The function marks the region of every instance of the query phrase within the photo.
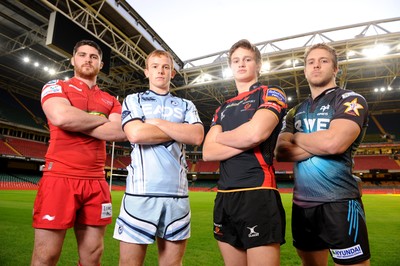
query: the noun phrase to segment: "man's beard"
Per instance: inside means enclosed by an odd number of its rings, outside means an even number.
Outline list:
[[[89,68],[89,70],[85,70],[85,68],[87,69],[88,67],[78,67],[75,71],[77,75],[78,76],[87,79],[91,79],[96,78],[97,75],[99,71],[95,67]]]

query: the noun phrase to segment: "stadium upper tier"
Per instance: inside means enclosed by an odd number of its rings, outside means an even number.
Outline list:
[[[63,47],[47,37],[61,31],[53,31],[52,17],[63,16],[67,26],[60,32],[64,34],[71,28],[76,28],[85,36],[95,39],[109,50],[110,54],[105,58],[107,70],[99,76],[98,82],[100,87],[123,100],[128,94],[148,89],[148,81],[143,73],[145,57],[156,48],[170,51],[173,55],[177,74],[172,81],[171,91],[177,95],[192,100],[198,108],[200,116],[206,127],[210,124],[212,114],[221,103],[234,95],[236,91],[232,77],[226,74],[228,51],[222,51],[183,61],[174,52],[133,8],[124,0],[115,1],[105,0],[80,0],[13,1],[9,0],[0,2],[0,43],[2,48],[0,54],[0,88],[38,100],[43,84],[52,79],[62,79],[72,76],[72,67],[69,60],[72,47]],[[304,68],[303,55],[305,47],[320,42],[327,42],[338,50],[340,71],[336,82],[342,87],[353,90],[365,96],[370,107],[371,114],[375,116],[400,112],[400,45],[400,17],[363,22],[352,25],[340,25],[338,19],[338,27],[309,32],[305,28],[305,33],[256,43],[262,54],[263,70],[259,79],[265,85],[280,85],[290,98],[289,108],[309,96],[309,89],[303,73]],[[47,66],[54,71],[53,75],[43,69]],[[208,34],[202,33],[206,39]],[[25,62],[24,58],[31,60]],[[37,62],[41,67],[35,66]]]

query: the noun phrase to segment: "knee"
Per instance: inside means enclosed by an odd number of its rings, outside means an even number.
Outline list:
[[[31,266],[42,265],[56,265],[58,261],[59,257],[59,255],[55,254],[50,254],[42,252],[43,253],[34,252],[32,256],[31,265]]]
[[[86,248],[80,248],[79,253],[79,261],[78,265],[83,266],[96,266],[100,265],[101,258],[104,250],[104,245],[102,244],[94,247]]]

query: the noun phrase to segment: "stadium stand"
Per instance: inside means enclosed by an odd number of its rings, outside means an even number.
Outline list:
[[[121,161],[119,157],[115,157],[114,160],[113,164],[113,168],[121,169],[125,169],[127,165],[122,162]],[[108,154],[106,160],[106,168],[110,169],[111,167],[111,155]]]
[[[354,158],[355,164],[354,171],[356,172],[369,171],[376,169],[380,169],[380,170],[384,169],[388,171],[395,172],[400,172],[400,167],[399,162],[393,159],[386,155],[359,155]]]
[[[293,173],[293,163],[291,162],[277,162],[274,158],[274,164],[275,172],[281,174],[289,174]]]
[[[32,158],[44,158],[46,152],[48,147],[46,143],[43,143],[24,139],[12,137],[7,137],[4,144],[8,146],[12,151],[18,155],[19,155]]]
[[[195,164],[195,172],[202,173],[215,173],[219,172],[219,162],[206,162],[202,160],[198,160]]]
[[[0,190],[3,189],[11,189],[26,190],[37,189],[40,178],[38,175],[19,175],[2,172],[0,172]]]
[[[0,139],[0,153],[3,155],[17,155],[17,152],[14,150],[12,148],[7,142],[6,139]]]
[[[17,96],[10,92],[5,90],[0,89],[0,120],[33,128],[47,130],[45,122],[46,120],[44,114],[41,110],[40,102],[37,100],[30,99],[21,95]]]
[[[173,52],[174,60],[179,70],[173,81],[176,95],[193,99],[207,130],[212,114],[224,99],[233,96],[236,92],[232,82],[221,75],[221,63],[225,62],[226,51],[183,62],[142,18],[133,8],[120,1],[1,1],[2,24],[0,36],[8,49],[2,54],[0,96],[0,127],[3,138],[0,138],[0,167],[14,178],[21,170],[39,172],[44,158],[44,148],[48,140],[48,131],[39,98],[42,86],[49,79],[36,68],[21,64],[16,58],[22,58],[28,50],[33,51],[36,57],[52,61],[58,70],[58,75],[52,78],[65,78],[71,67],[68,62],[69,55],[60,53],[60,47],[56,48],[46,42],[46,36],[43,31],[51,28],[47,19],[53,11],[60,11],[67,15],[71,22],[80,23],[96,38],[112,47],[113,59],[111,66],[110,75],[100,75],[98,81],[100,86],[106,88],[116,95],[123,97],[131,93],[147,89],[148,82],[143,73],[144,59],[153,49],[162,48]],[[297,95],[300,100],[310,93],[301,66],[290,69],[282,62],[303,56],[305,46],[327,33],[340,55],[341,64],[344,70],[340,77],[340,83],[365,95],[370,105],[371,118],[364,143],[372,144],[357,151],[355,171],[368,183],[381,184],[395,180],[400,181],[398,153],[400,149],[400,143],[395,141],[400,131],[397,123],[400,119],[398,90],[400,82],[398,73],[399,57],[398,47],[399,33],[398,28],[386,30],[386,25],[399,21],[399,17],[337,28],[333,31],[352,33],[349,40],[331,37],[332,30],[313,32],[260,43],[259,48],[263,48],[274,68],[259,77],[261,82],[267,84],[281,84],[286,91]],[[192,186],[214,186],[218,177],[218,163],[201,161],[201,147],[187,145],[189,178]],[[366,48],[370,49],[373,43],[388,43],[390,53],[379,59],[366,62],[362,55],[362,50]],[[275,162],[278,183],[282,182],[282,187],[291,186],[293,178],[293,163]],[[131,148],[117,147],[122,150],[114,158],[113,166],[118,175],[115,181],[124,185],[124,170],[130,161],[129,156],[120,156]],[[372,88],[390,85],[393,90],[377,94]],[[212,73],[213,79],[204,83],[198,82],[205,73]],[[110,147],[108,149],[106,172],[110,171],[111,163]],[[88,15],[89,19],[78,20],[75,16],[83,13]],[[357,57],[349,59],[344,55],[356,51]],[[109,31],[104,25],[111,26],[117,30]],[[299,46],[289,45],[296,42],[301,37]],[[269,51],[268,47],[278,48],[276,52]],[[86,12],[88,7],[99,12]],[[354,32],[361,33],[355,39]],[[376,34],[365,34],[372,30]],[[124,38],[127,36],[136,36],[137,38]],[[120,46],[120,39],[126,45]],[[31,159],[35,157],[41,157],[36,161]],[[193,83],[196,89],[189,88]],[[388,142],[394,145],[387,147]],[[387,173],[380,175],[378,171]]]

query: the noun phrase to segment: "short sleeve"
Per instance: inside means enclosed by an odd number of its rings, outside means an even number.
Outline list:
[[[144,121],[144,114],[140,104],[139,98],[140,94],[139,93],[135,93],[135,94],[128,95],[123,101],[122,110],[121,121],[122,119],[122,128],[127,122],[138,119]]]
[[[351,91],[347,91],[339,96],[336,103],[336,111],[332,119],[347,119],[351,120],[355,122],[362,128],[365,123],[366,123],[368,115],[368,106],[366,101],[364,97],[357,93]]]

